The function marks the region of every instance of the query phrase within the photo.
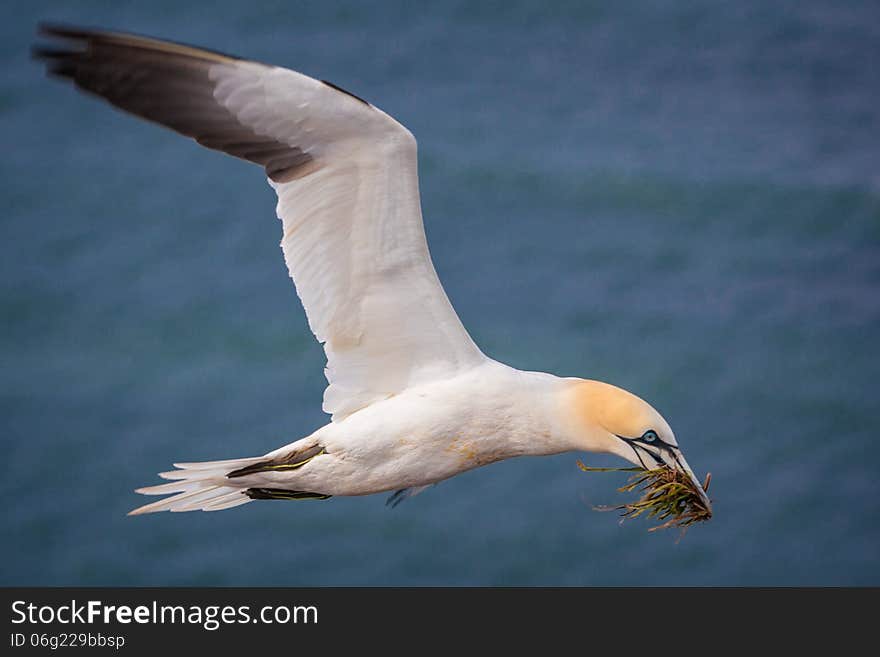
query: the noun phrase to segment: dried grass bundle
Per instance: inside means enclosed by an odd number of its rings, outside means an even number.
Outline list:
[[[696,523],[709,520],[712,516],[711,508],[707,506],[696,486],[687,475],[679,471],[664,467],[648,470],[641,468],[600,468],[590,467],[578,461],[578,467],[585,472],[634,472],[627,484],[619,488],[620,492],[626,493],[637,491],[642,494],[636,501],[616,506],[594,507],[598,510],[606,511],[619,510],[623,519],[644,516],[662,522],[647,531],[653,531],[675,527],[680,528],[683,534],[688,527]],[[702,485],[703,491],[707,492],[711,478],[710,472]]]

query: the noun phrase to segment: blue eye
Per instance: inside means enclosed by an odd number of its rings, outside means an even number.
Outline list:
[[[657,433],[653,430],[648,430],[643,434],[642,439],[646,442],[650,443],[656,441],[658,437]]]

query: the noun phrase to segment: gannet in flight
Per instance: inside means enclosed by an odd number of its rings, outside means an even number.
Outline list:
[[[317,499],[395,491],[388,502],[394,503],[461,472],[513,457],[547,455],[576,450],[614,454],[644,468],[664,466],[684,472],[703,493],[666,420],[644,400],[611,384],[514,369],[485,356],[470,338],[444,292],[430,258],[420,212],[416,140],[405,127],[368,102],[332,84],[290,70],[170,42],[128,34],[44,25],[41,33],[58,41],[34,50],[53,76],[70,79],[81,89],[139,117],[164,125],[206,146],[263,166],[278,197],[277,214],[283,225],[282,251],[310,326],[328,357],[323,407],[332,420],[311,433],[262,456],[210,462],[175,464],[176,470],[159,474],[171,482],[137,490],[144,495],[171,495],[131,511],[131,515],[160,511],[220,510],[262,499]]]

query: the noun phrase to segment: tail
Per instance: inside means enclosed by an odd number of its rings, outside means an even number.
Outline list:
[[[259,475],[263,473],[289,472],[303,467],[314,458],[324,454],[324,448],[312,439],[306,438],[263,456],[221,461],[174,464],[177,470],[158,474],[162,479],[173,480],[169,483],[138,489],[134,492],[146,495],[172,495],[163,499],[132,510],[128,515],[135,515],[163,511],[179,512],[200,510],[205,511],[217,511],[245,504],[255,499],[284,499],[288,500],[327,499],[329,495],[313,492],[264,487],[264,481],[248,475]]]
[[[176,470],[160,473],[160,478],[173,480],[169,483],[137,489],[135,492],[146,495],[172,495],[161,500],[134,509],[127,515],[137,515],[162,511],[182,512],[199,510],[206,511],[216,511],[235,507],[252,501],[246,485],[240,480],[228,478],[229,473],[254,465],[266,457],[253,457],[232,460],[192,463],[175,463]]]

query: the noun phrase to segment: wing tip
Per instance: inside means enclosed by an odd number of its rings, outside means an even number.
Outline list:
[[[78,26],[68,23],[42,20],[38,21],[36,33],[40,36],[77,42],[82,45],[93,42],[104,43],[113,43],[132,47],[149,48],[209,59],[229,61],[244,61],[242,57],[219,51],[168,39],[162,39],[134,32],[113,30],[95,27]]]
[[[105,31],[95,28],[80,27],[69,23],[45,20],[42,20],[37,22],[37,34],[41,36],[66,38],[71,39],[81,39],[93,34]]]

